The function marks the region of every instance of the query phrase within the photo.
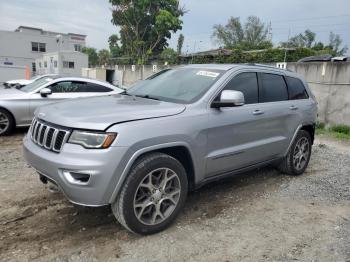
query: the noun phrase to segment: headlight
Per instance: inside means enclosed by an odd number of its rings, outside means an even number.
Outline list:
[[[116,133],[102,133],[83,131],[73,131],[68,141],[68,143],[77,144],[83,146],[84,148],[91,149],[100,149],[100,148],[104,149],[109,147],[113,142],[117,135]]]

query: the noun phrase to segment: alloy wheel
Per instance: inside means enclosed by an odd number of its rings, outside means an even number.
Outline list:
[[[308,139],[305,137],[301,137],[296,144],[293,155],[293,164],[295,169],[298,170],[298,171],[303,169],[307,163],[310,152],[310,145]]]
[[[9,121],[8,116],[1,112],[0,113],[0,134],[2,134],[6,132],[9,127],[10,123],[10,119]]]
[[[134,200],[134,209],[135,215],[140,222],[146,225],[156,225],[161,223],[167,219],[172,214],[179,202],[181,191],[181,184],[178,175],[172,170],[168,168],[159,168],[152,171],[145,176],[140,183],[135,193]]]

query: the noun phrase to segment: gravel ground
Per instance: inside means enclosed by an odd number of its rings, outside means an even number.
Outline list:
[[[317,138],[310,164],[305,174],[299,177],[287,177],[270,168],[263,169],[209,185],[189,195],[185,209],[180,215],[175,224],[165,231],[155,235],[144,237],[137,236],[129,233],[116,222],[108,207],[98,208],[86,208],[72,205],[59,193],[49,193],[39,181],[35,171],[26,165],[21,155],[21,142],[25,129],[10,137],[0,137],[0,261],[7,261],[197,261],[350,261],[350,143],[337,141],[324,137]]]

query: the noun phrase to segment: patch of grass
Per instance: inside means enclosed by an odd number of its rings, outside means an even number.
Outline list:
[[[330,129],[331,131],[344,134],[349,135],[350,135],[350,126],[344,125],[334,125],[336,126],[332,126]]]
[[[342,140],[350,140],[350,126],[344,125],[337,125],[326,128],[324,123],[319,122],[319,123],[316,124],[316,135],[327,135],[334,138]]]

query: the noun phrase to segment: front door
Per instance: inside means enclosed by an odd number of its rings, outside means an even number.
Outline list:
[[[229,81],[223,90],[235,90],[240,91],[244,94],[245,100],[245,105],[236,107],[216,109],[211,108],[209,112],[209,122],[210,126],[208,130],[207,160],[206,161],[207,177],[244,167],[264,160],[267,155],[261,150],[263,142],[267,135],[266,126],[267,124],[264,119],[264,115],[260,111],[260,106],[258,102],[258,85],[257,74],[254,72],[245,72],[237,75]]]

